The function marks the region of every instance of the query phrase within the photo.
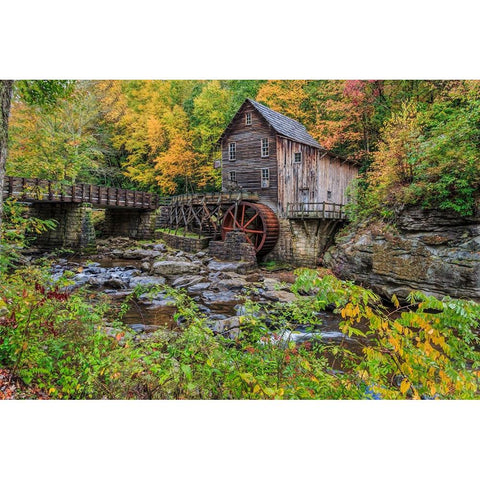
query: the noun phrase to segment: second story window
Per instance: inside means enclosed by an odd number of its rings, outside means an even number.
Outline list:
[[[252,125],[252,120],[251,113],[249,112],[245,114],[245,125],[250,126],[248,125]]]
[[[231,142],[230,144],[229,142],[229,160],[236,160],[236,144],[235,142]]]
[[[294,155],[294,163],[301,163],[302,159],[302,153],[300,152],[295,152]]]
[[[268,157],[269,155],[269,139],[267,138],[263,138],[261,141],[261,157]]]

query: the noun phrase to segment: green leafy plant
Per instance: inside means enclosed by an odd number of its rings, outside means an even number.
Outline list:
[[[18,259],[21,249],[27,246],[36,236],[56,227],[57,223],[55,220],[41,219],[28,215],[28,210],[26,206],[20,203],[15,199],[9,198],[4,203],[3,219],[0,232],[0,273],[11,266]]]

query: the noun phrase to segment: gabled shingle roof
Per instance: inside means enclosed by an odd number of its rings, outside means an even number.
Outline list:
[[[265,120],[277,133],[295,141],[318,148],[329,154],[333,157],[343,161],[358,165],[358,162],[354,160],[342,157],[326,149],[322,146],[310,135],[302,124],[259,103],[251,99],[247,98],[237,112],[218,140],[217,142],[221,142],[239,114],[246,102],[249,102],[259,113]]]
[[[263,105],[251,99],[246,99],[250,103],[271,126],[278,133],[295,141],[318,148],[324,149],[307,131],[305,127],[300,123]]]

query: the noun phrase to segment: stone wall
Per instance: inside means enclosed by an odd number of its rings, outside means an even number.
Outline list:
[[[155,227],[156,229],[169,227],[169,224],[170,206],[162,206],[158,209],[155,223]]]
[[[342,278],[349,279],[368,287],[387,298],[395,294],[399,298],[405,298],[411,290],[418,290],[440,297],[446,295],[462,298],[470,298],[480,302],[480,215],[461,219],[456,213],[410,208],[399,213],[396,230],[381,223],[360,226],[354,231],[336,240],[336,245],[330,249],[325,256],[325,264]]]
[[[272,260],[284,262],[299,266],[307,266],[314,267],[320,264],[325,250],[333,240],[335,232],[339,229],[340,223],[334,220],[291,220],[279,218],[279,224],[280,228],[278,241],[274,248],[265,258],[265,261]]]
[[[201,238],[183,237],[179,235],[170,234],[162,231],[156,231],[155,234],[155,238],[161,239],[164,243],[168,245],[169,247],[187,252],[197,252],[206,248],[210,242],[210,238]]]
[[[52,219],[57,222],[57,226],[54,230],[50,230],[38,236],[34,241],[34,245],[43,249],[70,248],[83,253],[91,253],[96,250],[95,243],[95,232],[91,218],[92,207],[88,204],[60,203],[38,203],[30,205],[30,215],[37,218],[44,219]]]
[[[254,246],[248,242],[244,233],[239,231],[232,231],[227,233],[224,241],[211,241],[209,247],[209,254],[218,259],[218,260],[227,261],[244,262],[245,264],[243,271],[247,271],[256,268],[257,264],[257,258]]]
[[[105,212],[105,219],[102,228],[102,236],[107,237],[128,237],[134,239],[142,240],[152,239],[154,236],[156,217],[156,212],[152,210],[133,210],[108,208]]]

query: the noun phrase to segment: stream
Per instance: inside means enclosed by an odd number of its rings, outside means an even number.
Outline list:
[[[205,252],[194,254],[168,250],[162,245],[151,244],[131,249],[105,249],[107,253],[74,260],[64,258],[58,259],[52,268],[53,278],[58,278],[69,270],[75,288],[86,286],[90,289],[108,295],[114,304],[120,306],[137,285],[155,284],[160,285],[166,284],[175,288],[181,288],[193,299],[213,330],[219,332],[238,326],[238,316],[244,314],[243,295],[267,307],[276,302],[290,302],[296,297],[289,289],[295,278],[289,270],[272,272],[260,268],[247,274],[238,273],[235,262],[219,262],[207,256]],[[179,326],[174,318],[176,311],[175,303],[160,289],[159,293],[142,295],[129,301],[129,308],[121,320],[139,334],[147,335],[162,326],[173,329]],[[340,316],[330,311],[318,312],[321,323],[313,329],[302,325],[293,332],[287,332],[290,341],[303,342],[320,333],[323,342],[347,342],[352,350],[361,350],[362,345],[341,333],[339,329]]]

